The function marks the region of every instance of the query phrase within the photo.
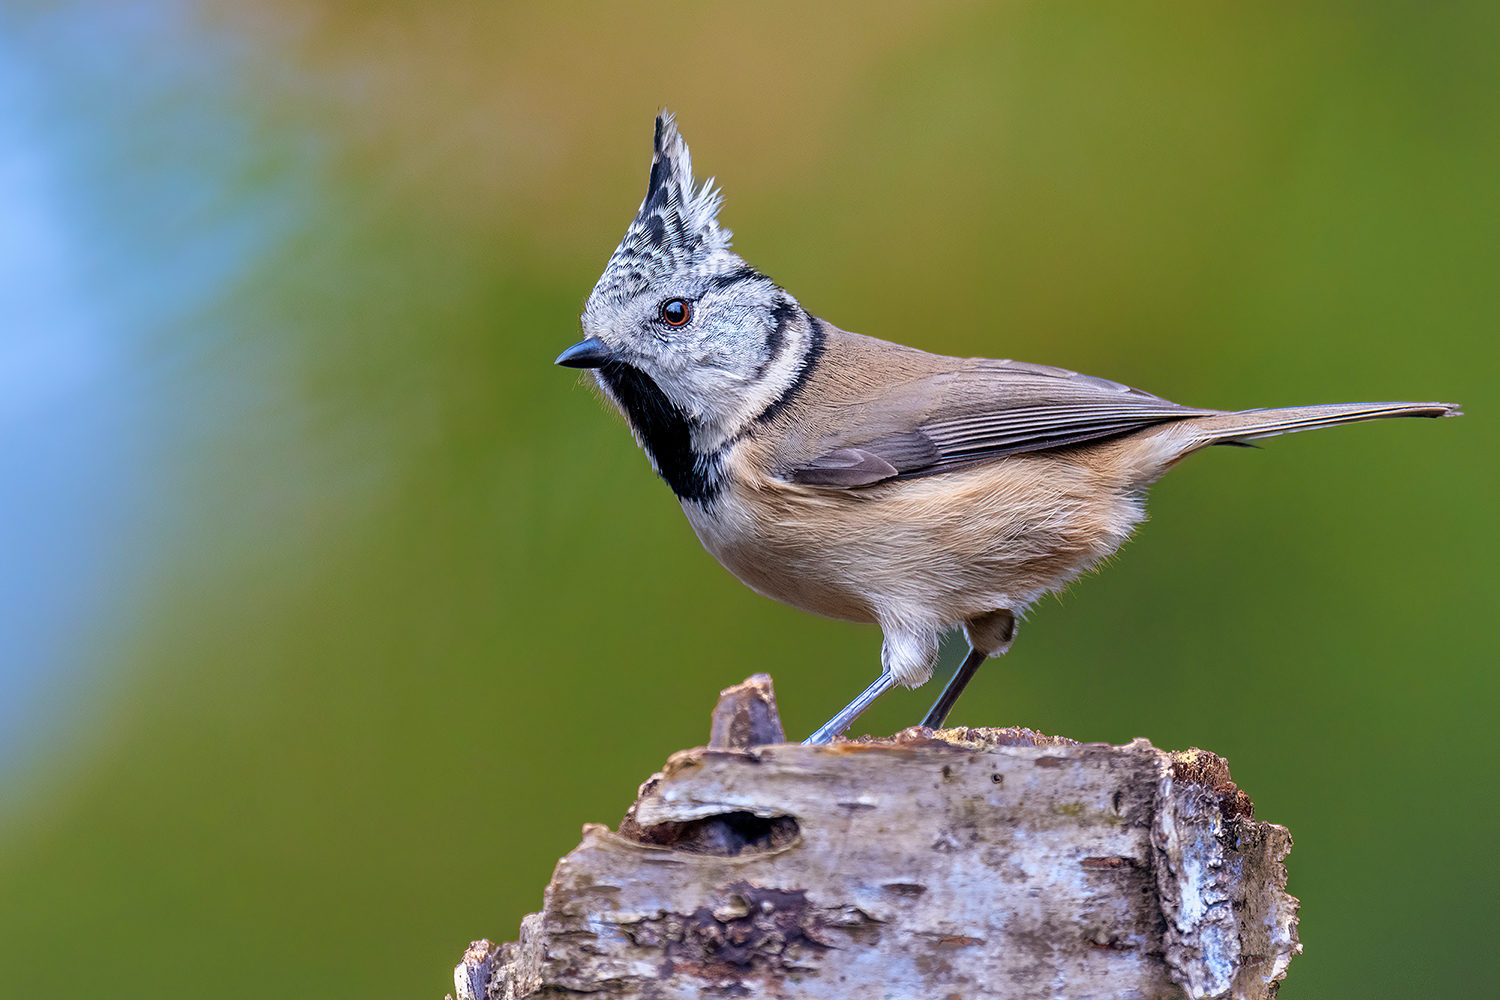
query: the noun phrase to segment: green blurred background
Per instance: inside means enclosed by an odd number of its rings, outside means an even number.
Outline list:
[[[1153,491],[1152,519],[1112,565],[1033,611],[1012,654],[981,672],[953,721],[1223,753],[1263,818],[1290,826],[1305,955],[1293,963],[1284,998],[1470,996],[1488,992],[1496,819],[1495,529],[1500,291],[1500,8],[1488,3],[969,3],[532,5],[475,0],[9,2],[0,14],[1,301],[11,312],[1,443],[7,647],[0,778],[0,996],[29,997],[98,990],[120,997],[441,997],[469,939],[510,940],[584,822],[613,822],[669,752],[703,742],[717,689],[769,669],[791,734],[805,735],[876,674],[879,633],[804,615],[754,596],[708,558],[621,423],[553,356],[577,339],[579,308],[644,193],[654,113],[675,110],[701,176],[717,175],[739,252],[832,323],[932,350],[1048,362],[1120,380],[1185,403],[1227,408],[1370,399],[1459,400],[1465,419],[1368,424],[1195,457]],[[857,728],[884,734],[916,721],[935,686],[892,695]]]

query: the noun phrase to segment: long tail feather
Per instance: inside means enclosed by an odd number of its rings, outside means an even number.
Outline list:
[[[1295,407],[1241,411],[1180,420],[1164,427],[1162,433],[1182,445],[1184,452],[1214,444],[1240,442],[1310,429],[1368,420],[1396,417],[1445,417],[1462,415],[1457,405],[1443,403],[1383,402],[1378,403],[1327,404]]]

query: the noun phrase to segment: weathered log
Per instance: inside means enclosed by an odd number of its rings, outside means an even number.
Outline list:
[[[1142,739],[1117,747],[1043,736],[1024,729],[909,729],[893,737],[813,746],[785,744],[767,676],[723,692],[709,747],[678,752],[645,784],[618,831],[588,823],[581,844],[559,862],[539,913],[524,917],[519,941],[498,947],[476,941],[455,974],[459,1000],[556,997],[581,992],[629,998],[750,997],[1038,998],[1270,997],[1297,952],[1297,900],[1286,894],[1283,860],[1292,845],[1286,828],[1253,820],[1253,805],[1231,780],[1224,760],[1201,750],[1165,753]]]

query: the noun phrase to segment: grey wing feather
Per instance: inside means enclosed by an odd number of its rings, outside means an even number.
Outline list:
[[[866,449],[852,448],[842,448],[821,456],[812,462],[793,471],[793,481],[805,485],[830,486],[849,488],[873,483],[896,477],[900,471],[885,458]]]
[[[901,385],[876,403],[870,422],[844,429],[837,442],[839,446],[793,470],[792,480],[810,485],[859,486],[887,479],[948,471],[1003,456],[1058,447],[1134,431],[1166,421],[1223,412],[1182,406],[1121,384],[1053,367],[1008,361],[975,360],[956,370]],[[892,423],[909,423],[905,429],[892,429]],[[892,470],[882,475],[882,464]]]
[[[1197,415],[1206,412],[1167,404],[1161,407],[1068,404],[1064,405],[1028,407],[988,414],[982,419],[969,418],[931,423],[923,427],[923,432],[934,441],[946,462],[987,458],[1058,447],[1136,430],[1164,421]]]

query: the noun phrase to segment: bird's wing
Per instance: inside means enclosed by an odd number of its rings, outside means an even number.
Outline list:
[[[849,488],[891,479],[945,472],[1004,456],[1059,447],[1130,432],[1167,421],[1222,412],[1182,406],[1122,384],[1054,367],[1019,362],[972,359],[959,362],[955,369],[892,385],[875,395],[839,407],[849,419],[829,421],[840,430],[821,441],[815,458],[795,463],[790,477],[799,484]]]

